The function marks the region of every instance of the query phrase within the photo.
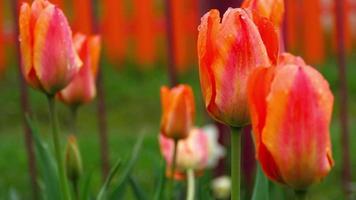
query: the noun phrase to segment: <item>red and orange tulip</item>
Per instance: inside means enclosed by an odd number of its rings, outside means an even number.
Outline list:
[[[254,70],[249,79],[248,89],[249,103],[254,134],[255,144],[257,157],[265,173],[270,179],[298,190],[305,189],[314,183],[318,182],[326,176],[333,166],[333,162],[329,130],[333,104],[333,96],[330,90],[327,82],[317,70],[305,64],[301,58],[295,57],[289,54],[283,54],[281,64],[275,67],[259,68]]]
[[[276,27],[281,27],[283,21],[284,9],[284,0],[245,0],[242,5],[242,8],[249,8],[255,11],[256,12],[260,15],[267,18],[273,22]]]
[[[5,44],[4,23],[4,10],[0,10],[0,45],[0,74],[2,75],[5,68],[5,47],[4,42]],[[4,1],[1,1],[0,4],[0,8],[4,8]]]
[[[252,70],[260,66],[268,66],[272,63],[275,63],[278,56],[278,37],[275,31],[274,25],[267,19],[256,15],[252,17],[252,15],[248,10],[238,8],[234,9],[229,8],[226,12],[221,22],[218,10],[212,10],[203,16],[199,29],[198,42],[199,69],[201,86],[206,107],[210,115],[217,120],[228,125],[236,127],[244,126],[249,124],[250,120],[247,102],[247,80]]]
[[[96,77],[98,69],[99,59],[100,53],[101,41],[99,36],[92,36],[88,37],[84,35],[80,34],[76,34],[74,38],[74,43],[77,51],[79,55],[83,62],[83,65],[80,70],[75,76],[68,86],[59,92],[58,96],[61,101],[69,105],[75,106],[86,103],[90,102],[94,98],[96,94]]]
[[[161,100],[162,108],[161,129],[161,133],[165,136],[169,138],[177,140],[186,138],[189,134],[190,129],[192,128],[195,115],[195,108],[194,97],[193,92],[190,86],[186,85],[179,85],[171,89],[164,87],[161,88]]]
[[[75,50],[72,39],[72,33],[65,16],[61,10],[52,4],[45,0],[35,0],[30,7],[27,3],[22,4],[20,14],[19,24],[20,28],[20,43],[23,62],[22,72],[26,80],[31,86],[44,92],[49,95],[53,95],[60,90],[66,87],[81,67],[82,63]]]

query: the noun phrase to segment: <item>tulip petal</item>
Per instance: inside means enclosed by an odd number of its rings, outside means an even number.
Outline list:
[[[304,189],[313,183],[318,181],[328,173],[332,165],[330,158],[331,152],[331,147],[329,135],[329,124],[331,116],[333,98],[327,83],[316,70],[308,66],[287,65],[277,71],[272,85],[270,94],[267,98],[268,103],[266,125],[262,134],[262,142],[265,144],[278,166],[284,166],[279,169],[283,180],[290,186],[296,189]]]
[[[89,38],[88,44],[88,48],[90,56],[91,70],[94,77],[98,76],[97,75],[99,64],[100,55],[101,49],[101,37],[97,35]]]
[[[34,36],[34,67],[37,75],[41,81],[44,90],[49,94],[53,94],[66,86],[81,66],[81,62],[75,51],[72,41],[72,36],[70,28],[66,19],[61,10],[52,5],[48,5],[40,14],[35,25]]]
[[[279,53],[279,46],[280,48],[278,35],[272,22],[266,18],[264,17],[259,16],[258,14],[254,13],[253,19],[260,33],[262,39],[266,48],[268,55],[272,64],[277,64],[278,57]]]
[[[266,100],[268,95],[270,91],[271,84],[274,77],[274,68],[270,67],[269,68],[261,67],[255,69],[251,74],[248,83],[248,95],[251,118],[253,126],[253,130],[254,139],[256,147],[256,155],[258,160],[259,160],[263,170],[270,179],[275,180],[281,183],[285,183],[282,179],[278,168],[272,156],[266,147],[261,141],[262,136],[261,136],[265,123],[267,112],[267,104]]]
[[[21,41],[20,44],[22,59],[22,72],[26,80],[32,87],[39,88],[40,84],[38,78],[37,78],[33,68],[32,62],[33,56],[32,47],[33,39],[31,33],[31,9],[27,3],[23,3],[21,7],[19,19],[19,25],[20,33],[19,40]]]

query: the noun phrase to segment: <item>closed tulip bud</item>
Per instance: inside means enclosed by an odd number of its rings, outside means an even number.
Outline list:
[[[250,124],[250,119],[247,101],[247,80],[252,70],[260,66],[266,66],[276,62],[278,55],[278,38],[272,23],[265,18],[254,16],[247,10],[238,8],[234,9],[229,8],[224,15],[221,22],[218,10],[212,10],[203,16],[199,28],[198,47],[200,82],[203,95],[208,113],[216,120],[234,127],[240,127]]]
[[[67,85],[78,71],[82,64],[75,50],[72,40],[72,34],[66,18],[62,11],[57,7],[46,0],[35,0],[30,7],[27,3],[23,3],[21,7],[19,20],[20,36],[20,44],[22,56],[22,72],[29,85],[44,92],[48,95],[53,95]]]
[[[161,133],[165,136],[176,140],[183,139],[188,137],[189,132],[192,127],[195,115],[195,108],[194,97],[193,92],[190,86],[186,85],[179,85],[171,89],[164,87],[161,88],[161,100],[162,108],[161,129]]]
[[[276,27],[281,27],[283,19],[284,13],[284,0],[245,0],[242,4],[241,8],[247,8],[251,9],[260,14],[260,15],[269,19],[273,22]]]
[[[92,100],[93,100],[96,94],[96,79],[98,68],[100,52],[100,36],[87,36],[80,34],[76,34],[74,38],[74,44],[77,51],[80,57],[83,62],[83,65],[79,71],[74,77],[70,84],[58,93],[58,96],[61,101],[68,105],[75,106],[90,102]]]
[[[248,90],[249,102],[257,157],[265,173],[270,179],[290,187],[296,190],[304,190],[314,183],[321,181],[329,172],[333,166],[333,161],[329,130],[333,104],[333,95],[329,88],[328,83],[317,70],[305,64],[301,58],[295,57],[289,54],[283,54],[281,64],[277,66],[266,68],[258,68],[250,75]]]
[[[213,192],[215,198],[219,200],[223,200],[228,199],[230,198],[231,188],[231,181],[230,177],[226,176],[220,176],[222,177],[218,177],[212,180],[211,184],[211,188]]]
[[[75,136],[71,135],[68,138],[68,142],[67,142],[65,162],[66,170],[67,175],[68,179],[75,183],[78,181],[81,175],[83,170],[81,157],[77,142]]]

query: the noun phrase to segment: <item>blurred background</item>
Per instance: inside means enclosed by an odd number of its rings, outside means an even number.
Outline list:
[[[229,7],[238,7],[242,1],[236,0],[51,0],[63,10],[70,22],[73,31],[88,34],[100,33],[102,37],[103,47],[100,65],[98,100],[81,107],[78,118],[78,139],[83,159],[85,170],[93,172],[93,180],[91,187],[97,192],[102,179],[103,168],[100,143],[107,132],[107,148],[108,163],[112,163],[119,157],[125,158],[129,156],[133,145],[140,133],[146,133],[143,149],[134,170],[134,175],[147,192],[153,191],[154,185],[151,178],[159,175],[158,167],[161,161],[157,139],[159,130],[161,112],[159,90],[161,85],[172,85],[178,83],[188,83],[194,88],[197,112],[197,127],[213,122],[206,113],[202,102],[199,81],[196,42],[198,33],[197,29],[202,15],[211,8],[218,8],[222,14]],[[356,0],[342,0],[343,26],[342,37],[346,70],[343,76],[338,45],[338,31],[335,15],[336,8],[333,0],[285,0],[285,19],[282,33],[286,50],[304,58],[306,62],[320,70],[329,82],[336,99],[331,130],[335,167],[325,181],[311,189],[311,199],[343,199],[342,191],[346,184],[350,191],[356,188],[352,183],[356,174],[356,78]],[[33,182],[29,174],[35,171],[34,161],[29,170],[31,144],[24,128],[22,109],[31,111],[40,125],[41,134],[46,138],[50,137],[46,100],[42,94],[21,84],[21,77],[18,70],[17,35],[16,11],[21,3],[29,1],[0,0],[0,199],[8,199],[13,196],[23,200],[33,197],[32,187],[37,183]],[[69,112],[64,105],[59,105],[59,112],[61,133],[69,134]],[[222,161],[218,168],[209,175],[222,175],[224,171],[230,172],[224,163],[229,161]],[[228,134],[222,134],[222,143],[228,143]],[[249,177],[245,177],[244,187],[249,187]],[[132,197],[129,190],[127,200]],[[291,191],[284,191],[285,196]],[[253,158],[253,152],[249,158]]]

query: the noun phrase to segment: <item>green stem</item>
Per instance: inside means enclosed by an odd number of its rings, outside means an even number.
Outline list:
[[[171,175],[170,179],[171,177],[169,188],[169,192],[168,194],[170,195],[167,197],[171,199],[173,197],[174,183],[174,173],[176,169],[177,150],[178,146],[178,141],[179,141],[178,139],[174,139],[174,143],[173,154],[171,169]]]
[[[79,187],[78,180],[74,180],[72,181],[74,193],[75,194],[75,198],[78,200],[80,199],[79,196]]]
[[[75,106],[71,106],[70,108],[71,116],[71,132],[73,133],[70,133],[76,135],[78,134],[77,131],[77,119],[78,107],[76,104]]]
[[[195,181],[194,170],[192,169],[188,169],[187,172],[187,180],[188,184],[187,188],[188,186],[187,193],[187,198],[185,199],[190,200],[194,200],[195,192]]]
[[[231,196],[231,200],[240,200],[240,194],[241,196],[240,187],[240,170],[241,144],[241,135],[240,130],[239,128],[231,127],[231,175],[232,185]]]
[[[294,199],[299,200],[307,200],[308,199],[307,196],[307,191],[305,190],[296,190],[295,192],[295,196],[296,198]]]
[[[61,150],[61,144],[59,136],[58,125],[58,123],[56,115],[56,109],[54,96],[48,95],[49,111],[50,116],[50,120],[52,127],[52,135],[54,148],[55,152],[55,156],[57,161],[57,165],[59,173],[60,184],[61,192],[62,190],[63,199],[67,200],[71,199],[66,176],[64,169],[64,165],[63,158]]]

